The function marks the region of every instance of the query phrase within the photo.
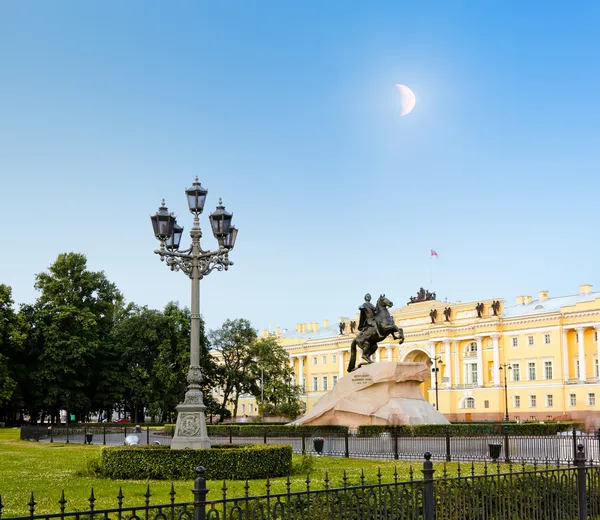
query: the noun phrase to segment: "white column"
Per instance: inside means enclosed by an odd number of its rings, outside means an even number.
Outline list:
[[[305,355],[300,355],[296,357],[298,357],[299,367],[299,384],[301,387],[304,383],[304,361]],[[304,389],[303,387],[302,393],[306,393],[305,387]]]
[[[454,357],[455,361],[454,366],[454,381],[453,386],[456,386],[460,384],[461,372],[460,358],[460,354],[459,350],[460,342],[458,341],[454,341]]]
[[[452,383],[452,367],[450,351],[450,340],[446,340],[442,343],[444,344],[444,348],[445,366],[446,364],[444,376],[448,378],[447,386],[450,387]]]
[[[578,335],[578,354],[580,374],[579,377],[580,382],[586,382],[586,364],[585,355],[584,334],[585,328],[580,327],[575,329]]]
[[[594,328],[598,337],[597,342],[597,355],[598,363],[600,363],[600,325],[596,325]],[[595,370],[593,373],[593,376],[596,376]]]
[[[495,386],[500,386],[500,368],[499,351],[498,340],[500,336],[499,334],[493,334],[491,336],[493,344],[493,382]]]
[[[482,342],[482,337],[476,337],[477,349],[477,380],[478,378],[477,385],[479,386],[483,386],[483,380],[484,382],[483,373],[483,365]]]
[[[562,346],[561,344],[562,349],[563,377],[566,382],[570,378],[569,369],[569,363],[567,335],[567,329],[563,327],[562,332]]]
[[[376,351],[375,355],[376,361],[376,362],[380,362],[381,360],[380,351],[379,347]]]
[[[340,350],[338,351],[339,361],[339,377],[340,379],[345,376],[344,375],[344,350]]]
[[[388,345],[387,347],[386,345],[387,355],[387,360],[390,362],[394,361],[393,360],[393,352],[394,346],[392,345]]]

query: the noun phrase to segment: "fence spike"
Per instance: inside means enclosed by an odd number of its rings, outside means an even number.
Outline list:
[[[443,464],[443,472],[442,472],[444,480],[448,475],[447,469],[447,465],[445,461]]]
[[[344,488],[348,487],[347,486],[347,476],[346,471],[344,468],[343,475],[343,480],[342,478]]]
[[[382,478],[381,469],[382,468],[378,467],[378,474],[377,472],[378,482],[380,486],[382,482]]]
[[[145,495],[144,495],[146,500],[145,501],[147,507],[150,503],[150,496],[151,498],[150,487],[148,483],[147,488]]]
[[[487,460],[485,461],[484,462],[484,475],[487,476],[488,474],[488,464]]]
[[[123,508],[122,507],[124,496],[122,492],[122,487],[120,487],[119,490],[119,494],[117,495],[118,503],[118,508],[119,510]]]
[[[398,477],[397,466],[394,466],[394,482],[396,485],[398,481]]]
[[[474,461],[472,461],[471,466],[471,476],[474,477],[475,475],[475,470]]]
[[[244,489],[245,491],[245,496],[248,497],[249,495],[249,483],[247,478],[245,481]]]
[[[90,497],[88,500],[90,504],[90,510],[93,510],[94,508],[94,503],[96,500],[95,496],[94,495],[94,491],[92,487]]]
[[[409,467],[409,480],[412,481],[413,481],[413,474],[414,476],[412,465],[412,463]]]
[[[329,484],[328,471],[326,471],[324,481],[326,491],[327,490],[329,489]]]
[[[170,497],[171,504],[174,504],[175,500],[175,497],[176,493],[174,488],[174,484],[172,482],[171,487],[171,489],[169,493]]]
[[[60,504],[60,508],[61,514],[63,514],[65,510],[65,507],[67,502],[65,498],[64,489],[62,491],[60,500],[57,502]]]
[[[457,476],[460,477],[461,475],[461,466],[460,461],[458,461],[457,468]]]
[[[496,467],[497,473],[499,476],[501,472],[500,467],[500,463],[498,459],[496,462]]]
[[[361,485],[363,486],[365,485],[365,481],[364,468],[361,468],[361,475],[360,479],[361,481]]]
[[[534,459],[533,464],[534,471],[537,471],[537,465],[538,467],[537,461],[538,460]]]
[[[269,477],[267,477],[265,484],[266,495],[269,496],[270,494],[270,490],[271,486]]]
[[[32,516],[34,516],[35,512],[35,507],[36,503],[34,499],[34,494],[35,493],[31,492],[31,496],[29,504],[30,514]]]

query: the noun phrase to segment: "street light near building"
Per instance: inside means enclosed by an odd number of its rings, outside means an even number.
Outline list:
[[[436,398],[435,403],[436,410],[439,410],[439,405],[438,382],[438,373],[440,369],[437,365],[443,363],[442,358],[435,356],[431,358],[431,362],[430,366],[432,367],[431,370],[434,375],[435,387],[435,394]]]
[[[200,367],[200,280],[214,270],[227,270],[234,263],[229,260],[228,253],[234,247],[238,231],[231,223],[233,215],[225,211],[220,198],[217,208],[209,217],[213,234],[218,242],[218,249],[211,251],[204,251],[200,246],[201,231],[199,223],[199,216],[203,211],[207,193],[196,177],[191,187],[185,191],[190,211],[193,215],[193,224],[190,232],[191,246],[183,251],[179,249],[184,227],[179,226],[173,213],[169,212],[164,200],[155,215],[150,216],[155,236],[160,241],[160,249],[153,251],[174,271],[181,271],[191,279],[191,320],[190,343],[190,364],[187,376],[188,385],[184,401],[177,406],[177,418],[175,432],[171,445],[172,449],[197,448],[209,448],[211,444],[207,434],[203,398],[200,385],[203,379]]]
[[[499,365],[499,370],[502,370],[504,373],[504,382],[505,404],[505,421],[508,422],[509,420],[508,397],[507,388],[507,372],[512,369],[512,365],[510,364],[505,363]]]

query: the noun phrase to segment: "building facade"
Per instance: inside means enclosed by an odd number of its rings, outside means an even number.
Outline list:
[[[433,368],[431,379],[422,385],[422,392],[450,421],[502,420],[507,413],[510,420],[580,420],[600,426],[600,408],[596,403],[600,395],[599,361],[600,357],[600,292],[593,292],[592,285],[581,285],[577,294],[551,298],[547,291],[540,291],[536,300],[529,296],[520,296],[512,306],[500,299],[492,299],[466,303],[459,302],[449,303],[432,299],[408,304],[391,312],[396,324],[404,330],[405,340],[401,346],[390,337],[381,343],[376,355],[377,362],[426,362]],[[302,399],[308,411],[320,397],[333,388],[346,373],[351,342],[356,333],[350,333],[350,322],[359,320],[358,315],[339,319],[335,324],[312,322],[297,324],[293,334],[276,329],[274,333],[289,354],[296,381],[304,389]],[[257,416],[257,405],[250,396],[240,399],[240,415]],[[342,334],[339,324],[343,322],[347,325]]]

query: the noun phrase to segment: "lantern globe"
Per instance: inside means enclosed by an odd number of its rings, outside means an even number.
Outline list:
[[[161,205],[155,215],[150,217],[156,238],[162,242],[168,239],[172,234],[174,225],[176,220],[174,215],[168,211],[168,209],[165,205],[165,201],[163,200]]]
[[[186,194],[188,201],[189,211],[195,215],[201,214],[203,210],[208,190],[204,189],[198,181],[197,175],[191,187],[186,190]]]
[[[233,214],[227,212],[222,204],[222,200],[219,198],[219,204],[214,212],[209,217],[213,233],[215,237],[221,243],[225,240],[229,233]]]
[[[166,245],[167,249],[172,250],[177,250],[179,249],[182,236],[184,228],[178,225],[176,220],[173,227],[173,232],[166,241]]]
[[[223,246],[228,249],[233,249],[237,237],[238,231],[238,230],[235,226],[231,226],[229,230],[228,234],[224,241]]]

